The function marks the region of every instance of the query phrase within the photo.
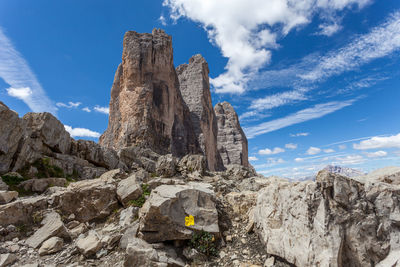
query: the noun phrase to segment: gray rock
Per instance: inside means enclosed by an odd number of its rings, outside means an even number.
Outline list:
[[[93,231],[89,231],[88,235],[85,237],[80,238],[76,241],[76,245],[80,253],[86,257],[86,258],[90,258],[95,256],[97,252],[101,249],[102,245],[100,241],[101,239],[97,232]]]
[[[47,198],[43,196],[37,196],[39,197],[34,197],[22,199],[19,199],[13,202],[4,205],[0,205],[0,226],[6,226],[11,224],[16,225],[23,225],[32,223],[33,216],[36,212],[41,211],[47,208],[48,206]]]
[[[1,177],[0,178],[0,191],[7,191],[9,188],[9,186],[3,181]]]
[[[12,168],[11,164],[13,160],[13,158],[17,151],[19,143],[23,135],[24,127],[22,120],[20,120],[17,113],[9,109],[5,104],[0,101],[0,129],[1,127],[0,136],[0,174],[3,174],[7,172]]]
[[[178,162],[177,167],[178,171],[182,173],[191,173],[196,171],[200,173],[201,175],[205,174],[207,167],[205,159],[206,158],[202,155],[186,155]]]
[[[136,238],[132,238],[131,242],[127,246],[126,250],[126,254],[124,262],[124,267],[137,266],[165,266],[167,265],[162,265],[158,262],[159,258],[157,251],[149,244],[143,240]]]
[[[30,179],[21,183],[21,184],[18,186],[22,188],[26,191],[30,191],[35,192],[42,193],[49,187],[55,186],[62,187],[66,186],[67,182],[68,181],[64,178],[42,178],[40,179]]]
[[[198,54],[189,59],[189,64],[183,64],[177,67],[176,71],[178,75],[181,93],[184,100],[189,108],[193,127],[202,151],[206,158],[208,169],[212,171],[223,170],[224,168],[222,160],[217,148],[217,140],[218,128],[217,121],[212,104],[209,81],[209,73],[208,64],[202,56]]]
[[[138,217],[139,208],[137,207],[132,207],[132,206],[122,210],[120,213],[119,225],[123,227],[125,227],[131,225]]]
[[[247,139],[240,125],[238,117],[233,107],[227,102],[219,103],[214,107],[214,109],[217,118],[218,126],[218,135],[217,139],[218,149],[220,155],[223,161],[224,166],[233,164],[242,165],[246,167],[250,166],[249,165],[248,158],[248,144]]]
[[[143,191],[141,187],[141,185],[136,182],[136,178],[135,176],[131,176],[119,182],[119,183],[117,187],[117,195],[119,200],[123,205],[124,207],[128,206],[130,200],[135,200],[141,196]]]
[[[61,250],[63,246],[64,242],[62,238],[56,237],[51,237],[43,243],[39,250],[39,255],[44,256],[42,255],[47,255],[55,253]]]
[[[18,192],[14,191],[0,191],[0,204],[5,204],[11,202],[13,200],[17,199],[18,195]]]
[[[396,218],[400,210],[400,201],[399,197],[400,187],[389,183],[376,181],[372,182],[358,180],[322,171],[317,175],[316,182],[310,181],[291,183],[282,179],[271,179],[269,184],[259,191],[256,205],[254,212],[255,231],[259,234],[268,254],[276,255],[298,266],[379,266],[380,262],[394,263],[393,256],[400,250],[400,232]],[[380,266],[393,266],[384,264]]]
[[[119,247],[122,249],[126,249],[129,243],[132,243],[133,241],[136,237],[138,231],[139,225],[137,221],[135,221],[131,226],[126,229],[120,240]]]
[[[59,214],[55,212],[49,212],[44,218],[42,222],[42,227],[38,229],[35,233],[26,240],[27,245],[33,248],[37,248],[45,241],[50,238],[55,236],[70,239],[69,234],[63,223]]]
[[[17,256],[14,254],[6,253],[8,254],[0,254],[0,267],[10,266],[11,265],[17,261]]]
[[[175,175],[176,173],[176,161],[174,157],[170,154],[162,156],[160,156],[156,164],[156,171],[157,175],[164,177],[171,177]]]
[[[201,230],[212,233],[219,233],[218,220],[218,215],[215,204],[215,196],[209,184],[201,183],[190,183],[186,185],[162,185],[153,190],[149,198],[139,212],[140,224],[139,230],[143,239],[151,243],[169,240],[179,240],[190,239],[194,230],[201,231]],[[194,216],[194,225],[189,226],[185,226],[185,217],[190,215]]]

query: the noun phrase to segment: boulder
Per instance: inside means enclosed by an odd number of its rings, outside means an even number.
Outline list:
[[[218,126],[218,135],[217,137],[218,151],[222,159],[223,163],[226,168],[227,165],[234,164],[241,165],[247,167],[249,166],[248,157],[248,144],[247,139],[240,125],[238,116],[233,107],[227,101],[222,103],[218,103],[214,108],[215,113],[217,118]]]
[[[230,206],[232,207],[233,211],[237,216],[242,217],[246,217],[251,208],[255,207],[257,197],[257,193],[256,192],[248,191],[244,191],[240,192],[232,192],[225,195],[225,199]]]
[[[236,164],[232,164],[230,165],[226,165],[226,169],[225,174],[227,179],[240,180],[241,180],[252,177],[257,175],[257,174],[254,168],[249,164],[248,167]]]
[[[118,203],[116,191],[116,181],[108,174],[103,174],[102,178],[75,182],[70,184],[67,188],[57,191],[51,195],[52,206],[60,211],[63,215],[68,216],[74,213],[76,220],[82,222],[86,222],[95,219],[101,219],[106,217],[109,215],[118,207]]]
[[[0,254],[0,267],[3,267],[10,266],[18,260],[17,256],[15,254],[7,253],[5,254]]]
[[[76,246],[81,254],[88,258],[94,257],[98,251],[102,248],[101,239],[99,235],[96,231],[89,231],[88,235],[85,237],[79,238],[76,242]]]
[[[36,196],[38,197],[33,197],[22,199],[17,199],[19,200],[4,205],[0,205],[0,226],[6,226],[11,224],[14,225],[24,225],[32,223],[32,219],[34,214],[47,208],[48,206],[47,198],[44,196]]]
[[[138,238],[132,238],[126,249],[126,253],[124,263],[124,267],[139,266],[165,266],[167,265],[162,265],[158,262],[159,258],[157,251],[149,244],[145,241]]]
[[[192,127],[189,110],[185,103],[179,90],[179,83],[173,62],[172,38],[162,30],[154,29],[152,33],[138,33],[130,30],[124,35],[122,62],[117,69],[111,91],[110,111],[108,128],[100,138],[99,144],[118,151],[123,148],[134,146],[148,148],[160,154],[166,154],[170,153],[176,156],[199,152],[199,146]]]
[[[7,191],[9,188],[9,186],[3,181],[1,177],[0,178],[0,191]]]
[[[11,202],[13,200],[17,199],[18,195],[18,192],[14,191],[0,191],[0,204],[5,204]]]
[[[325,171],[321,171],[317,176],[316,181],[295,182],[291,183],[287,181],[275,179],[258,192],[257,203],[253,213],[256,230],[259,234],[268,254],[279,256],[289,262],[298,266],[374,266],[385,260],[391,263],[392,256],[400,247],[400,217],[399,186],[383,182],[361,182],[351,178],[342,176]]]
[[[174,157],[170,154],[162,156],[160,156],[156,164],[156,171],[157,175],[164,177],[171,177],[175,175],[176,173],[176,161]]]
[[[117,196],[119,200],[123,205],[124,207],[128,206],[130,200],[135,200],[141,196],[143,192],[141,185],[136,182],[136,176],[131,176],[127,178],[118,183],[117,190]]]
[[[218,214],[216,209],[214,192],[209,184],[201,183],[190,183],[186,185],[162,185],[153,190],[150,196],[140,211],[139,215],[140,221],[139,230],[143,239],[151,243],[169,240],[182,240],[191,238],[193,231],[204,231],[212,233],[219,233],[218,220]],[[185,226],[185,217],[194,216],[194,225]]]
[[[119,225],[123,227],[125,227],[131,225],[138,217],[139,208],[137,207],[132,207],[132,206],[125,209],[124,209],[120,212]]]
[[[212,104],[209,80],[209,70],[208,65],[204,58],[199,53],[190,58],[189,63],[178,66],[176,70],[179,80],[180,89],[182,96],[190,111],[192,125],[201,149],[206,158],[207,166],[209,170],[214,171],[223,170],[224,168],[222,160],[217,147],[217,138],[218,130],[217,119]]]
[[[55,236],[65,238],[70,239],[69,233],[63,223],[59,214],[55,212],[51,212],[46,215],[41,223],[42,227],[38,229],[35,233],[26,240],[26,244],[33,248],[37,248],[45,241],[50,238]]]
[[[47,255],[55,253],[61,250],[63,246],[64,242],[62,238],[56,237],[51,237],[43,243],[39,250],[39,255],[44,256],[42,255]]]
[[[196,171],[200,173],[202,175],[204,175],[207,168],[205,157],[202,155],[186,155],[178,162],[177,167],[178,171],[182,173],[191,173]]]
[[[1,127],[0,136],[0,174],[3,174],[9,171],[12,167],[13,158],[17,151],[19,143],[23,135],[24,128],[23,121],[19,119],[18,114],[7,107],[4,103],[0,101],[0,129]]]
[[[39,179],[30,179],[21,183],[19,187],[24,189],[25,191],[29,191],[33,192],[42,193],[49,187],[55,186],[62,187],[66,186],[67,182],[68,181],[64,178],[43,178]]]

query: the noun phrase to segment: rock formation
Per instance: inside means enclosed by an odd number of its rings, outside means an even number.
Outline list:
[[[316,182],[310,181],[292,183],[285,180],[275,179],[258,192],[257,204],[254,211],[254,220],[267,253],[278,256],[297,266],[374,266],[381,262],[387,262],[383,266],[394,266],[393,263],[400,260],[400,209],[399,186],[379,181],[361,182],[354,179],[325,171],[321,171],[316,178]]]
[[[155,29],[151,34],[145,33],[141,34],[133,31],[127,32],[124,37],[122,61],[117,70],[111,92],[109,124],[107,130],[100,138],[101,145],[118,150],[127,147],[136,146],[149,148],[160,154],[166,154],[171,153],[175,156],[182,156],[187,154],[199,152],[199,147],[193,130],[189,111],[179,90],[179,83],[173,63],[172,39],[164,31]]]
[[[239,120],[237,114],[232,106],[227,102],[218,103],[214,108],[218,123],[218,136],[217,140],[218,146],[218,150],[221,157],[225,166],[232,164],[236,164],[241,165],[248,167],[249,166],[248,157],[248,144],[247,139],[240,125]]]
[[[189,64],[183,64],[177,67],[176,71],[179,79],[180,89],[184,100],[190,111],[192,124],[201,149],[204,155],[206,156],[208,169],[212,171],[223,170],[223,163],[217,149],[217,140],[218,128],[217,121],[212,104],[209,81],[209,71],[208,64],[202,56],[198,54],[189,59]]]

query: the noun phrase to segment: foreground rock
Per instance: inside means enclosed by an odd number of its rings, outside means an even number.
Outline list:
[[[122,61],[117,70],[111,92],[109,125],[106,131],[100,138],[100,144],[113,149],[118,150],[125,147],[138,146],[149,148],[160,154],[171,153],[176,156],[182,156],[186,154],[195,153],[199,150],[198,144],[191,124],[189,111],[180,93],[178,80],[173,63],[172,38],[160,30],[155,29],[151,34],[147,33],[142,34],[132,31],[127,32],[124,37]]]
[[[4,204],[8,203],[13,200],[17,198],[18,196],[18,192],[14,191],[0,191],[0,204]]]
[[[383,260],[390,261],[400,248],[400,204],[399,200],[400,187],[381,182],[371,183],[360,182],[350,178],[322,171],[318,175],[315,183],[311,181],[292,183],[282,180],[274,180],[263,188],[258,194],[257,204],[254,213],[254,219],[267,253],[281,257],[289,262],[298,266],[374,266]]]
[[[208,64],[202,56],[198,54],[189,59],[189,64],[183,64],[177,67],[176,71],[178,75],[181,93],[185,102],[189,107],[193,128],[202,151],[205,156],[206,156],[208,169],[212,171],[223,170],[224,166],[221,157],[218,152],[217,143],[218,126],[217,121],[212,104],[209,81],[209,73]]]
[[[218,144],[218,150],[221,157],[223,161],[224,167],[231,164],[235,164],[242,165],[246,167],[250,166],[249,165],[248,158],[248,144],[247,139],[240,125],[238,117],[233,107],[227,102],[218,103],[214,108],[217,119],[218,125],[218,136],[217,140]]]
[[[191,238],[193,231],[204,231],[212,233],[219,233],[218,220],[218,215],[215,204],[214,192],[210,189],[210,185],[202,183],[190,183],[187,185],[162,185],[153,190],[149,198],[144,205],[139,214],[140,220],[139,230],[144,240],[151,243],[169,240],[182,240]],[[189,226],[185,226],[185,217],[190,215],[194,216],[194,225]]]
[[[40,248],[39,251],[39,255],[46,255],[55,253],[61,250],[63,246],[64,242],[62,238],[56,237],[52,237],[44,242]]]

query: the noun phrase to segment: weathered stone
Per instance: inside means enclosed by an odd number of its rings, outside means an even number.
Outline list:
[[[111,94],[109,124],[107,130],[100,138],[100,144],[116,150],[126,147],[135,146],[149,148],[158,153],[163,154],[171,153],[176,156],[182,156],[186,154],[198,152],[199,148],[194,132],[191,125],[189,110],[184,102],[179,89],[179,82],[173,65],[172,38],[160,30],[154,29],[151,34],[145,33],[141,34],[133,31],[128,32],[124,35],[122,62],[116,72]]]
[[[0,101],[0,129],[1,127],[0,136],[0,174],[3,174],[9,171],[12,167],[13,158],[18,148],[19,143],[23,135],[24,127],[23,122],[19,118],[17,113],[9,109],[5,104]]]
[[[72,228],[69,232],[71,236],[71,237],[75,238],[84,233],[88,230],[87,225],[86,227],[85,223],[80,223],[80,224]]]
[[[93,231],[89,231],[88,235],[85,237],[80,238],[76,241],[76,245],[81,254],[83,254],[86,258],[90,258],[95,256],[97,252],[101,249],[102,245],[100,241],[100,237],[97,232]]]
[[[24,199],[20,199],[16,201],[0,206],[0,226],[6,226],[11,224],[16,225],[22,225],[31,223],[33,215],[36,212],[46,209],[48,205],[47,198],[42,196],[34,197]]]
[[[5,204],[10,202],[18,197],[18,192],[14,191],[0,191],[0,204]]]
[[[186,155],[178,162],[177,167],[178,171],[182,173],[191,173],[196,171],[200,173],[201,175],[205,174],[206,168],[206,163],[205,159],[203,155]]]
[[[318,174],[316,182],[310,181],[291,183],[287,181],[275,179],[258,192],[257,204],[254,213],[254,219],[261,239],[265,245],[267,253],[281,257],[293,264],[300,266],[374,266],[386,258],[391,263],[390,255],[400,248],[400,232],[397,222],[393,219],[399,211],[400,205],[399,195],[400,191],[399,186],[381,182],[370,183],[365,181],[361,182],[354,179],[323,171]]]
[[[212,233],[219,233],[218,220],[218,214],[215,205],[215,196],[209,184],[199,183],[190,183],[186,185],[162,185],[153,190],[149,198],[145,203],[139,213],[140,223],[139,229],[144,240],[151,243],[169,240],[182,240],[191,238],[193,231],[204,231]],[[194,225],[189,226],[185,226],[185,217],[190,215],[194,216]]]
[[[117,187],[117,195],[119,200],[125,207],[128,206],[129,201],[134,200],[135,200],[141,196],[143,191],[141,187],[141,185],[136,182],[136,178],[135,176],[131,176],[119,182],[119,183]]]
[[[0,191],[7,191],[9,188],[9,186],[3,181],[1,177],[0,178]]]
[[[41,256],[55,253],[61,250],[63,246],[64,242],[62,238],[56,237],[51,237],[43,243],[39,250],[39,255],[41,255]]]
[[[240,165],[235,164],[231,165],[226,165],[226,173],[225,171],[226,177],[227,179],[236,180],[241,180],[252,177],[257,175],[257,174],[254,168],[249,164],[249,166],[247,167]]]
[[[214,109],[217,118],[218,126],[218,135],[217,139],[218,149],[220,155],[223,161],[225,168],[227,165],[234,164],[242,165],[246,167],[250,166],[249,165],[248,158],[248,144],[247,139],[240,125],[238,117],[233,107],[227,102],[219,103],[214,107]]]
[[[133,221],[135,221],[138,217],[139,208],[137,207],[132,207],[132,206],[125,209],[120,212],[119,225],[123,227],[125,227],[131,225]]]
[[[15,254],[7,253],[5,254],[0,254],[0,267],[4,267],[9,266],[16,262],[17,260],[17,256]]]
[[[126,229],[120,240],[119,247],[122,249],[126,249],[129,243],[133,243],[131,242],[136,239],[136,235],[138,231],[139,225],[137,221],[135,221],[131,226]]]
[[[159,259],[157,251],[149,244],[143,240],[136,238],[132,238],[126,249],[126,254],[124,264],[125,267],[136,266],[168,266],[166,265],[160,265],[158,262]]]
[[[241,217],[245,217],[248,213],[251,208],[255,206],[257,197],[257,193],[256,192],[248,191],[244,191],[240,192],[232,192],[224,196],[228,204],[229,203],[233,210],[233,211],[237,216]]]
[[[26,191],[30,191],[35,192],[42,193],[49,187],[55,186],[62,187],[66,186],[67,182],[68,181],[64,178],[42,178],[40,179],[30,179],[21,183],[21,184],[18,186],[22,188]]]
[[[37,230],[33,235],[26,240],[26,244],[31,247],[37,248],[45,241],[50,238],[54,236],[61,237],[68,239],[70,238],[69,234],[62,221],[61,222],[61,217],[58,213],[54,212],[49,212],[45,217],[42,222],[42,227]]]
[[[164,177],[171,177],[175,175],[176,173],[176,161],[174,157],[170,154],[162,156],[160,156],[156,164],[156,171],[157,175]]]
[[[81,222],[86,222],[96,218],[97,219],[104,218],[111,214],[112,211],[118,207],[118,202],[116,192],[116,182],[109,175],[105,175],[103,178],[81,181],[70,184],[66,189],[56,192],[51,196],[53,204],[53,207],[59,209],[65,216],[69,216],[70,214],[74,214],[77,220]]]
[[[191,119],[194,130],[201,149],[204,155],[206,156],[208,169],[212,171],[223,170],[223,163],[221,157],[218,152],[217,145],[217,140],[218,128],[217,121],[212,104],[209,81],[209,73],[208,64],[202,56],[198,54],[189,59],[189,64],[183,64],[177,67],[176,71],[179,79],[180,89],[184,100],[190,111]]]

